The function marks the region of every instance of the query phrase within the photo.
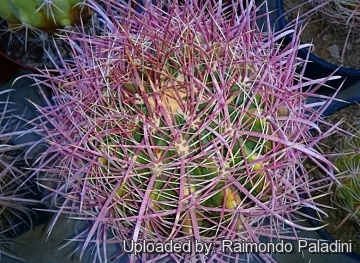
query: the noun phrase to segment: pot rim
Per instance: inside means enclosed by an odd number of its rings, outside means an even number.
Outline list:
[[[319,64],[323,67],[331,71],[336,71],[337,74],[342,74],[350,76],[358,76],[360,79],[360,69],[356,69],[347,67],[339,66],[335,64],[330,63],[322,59],[310,52],[308,48],[304,48],[299,50],[299,52],[306,56],[309,52],[309,60],[311,60]],[[285,19],[284,15],[283,0],[276,0],[277,4],[278,21],[281,28],[286,28],[287,24],[287,22]]]

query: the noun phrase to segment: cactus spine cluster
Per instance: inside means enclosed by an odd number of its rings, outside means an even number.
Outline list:
[[[0,143],[1,147],[0,158],[0,256],[5,255],[23,261],[15,255],[13,250],[9,245],[13,243],[11,239],[18,236],[31,229],[36,220],[35,212],[32,208],[38,207],[39,201],[35,200],[36,196],[34,189],[30,189],[29,179],[31,172],[25,168],[24,157],[21,151],[22,144],[13,145],[12,139],[18,131],[14,132],[14,127],[20,126],[21,122],[15,117],[13,117],[14,111],[11,107],[8,96],[13,90],[11,89],[2,89],[0,96],[1,100],[0,111],[0,124],[1,130]]]

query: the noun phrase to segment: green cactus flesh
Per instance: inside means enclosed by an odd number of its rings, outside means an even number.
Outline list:
[[[337,197],[345,207],[347,211],[350,211],[355,212],[358,210],[360,203],[360,182],[357,178],[356,180],[349,180],[343,183],[337,192]],[[360,212],[357,212],[356,215],[360,217]]]
[[[339,178],[340,184],[337,188],[335,192],[335,197],[337,202],[348,212],[354,213],[358,216],[360,216],[360,212],[355,212],[359,210],[360,200],[360,151],[359,153],[360,145],[360,141],[359,134],[349,137],[344,137],[339,143],[339,149],[342,155],[336,159],[334,163],[339,173]]]
[[[82,15],[84,18],[89,16],[89,9],[82,5],[83,0],[6,0],[0,0],[1,9],[0,12],[0,17],[6,21],[7,21],[9,28],[20,26],[26,26],[48,32],[52,32],[61,28],[72,25],[81,19]]]

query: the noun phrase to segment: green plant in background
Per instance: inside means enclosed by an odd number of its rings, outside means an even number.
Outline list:
[[[97,30],[101,31],[99,25],[95,23],[92,15],[93,11],[87,6],[87,0],[30,0],[26,1],[20,0],[0,0],[0,32],[1,30],[0,39],[1,39],[0,52],[4,54],[24,66],[34,68],[51,68],[56,67],[62,63],[58,62],[62,59],[68,59],[67,55],[69,51],[67,46],[59,39],[58,34],[62,35],[65,30],[80,30],[88,32]],[[55,53],[55,49],[59,49],[59,53]]]
[[[0,17],[6,21],[7,21],[9,28],[27,27],[47,32],[53,32],[58,29],[73,25],[74,23],[79,22],[82,16],[87,17],[89,16],[89,9],[83,6],[84,0],[7,0],[0,0]]]
[[[352,136],[346,136],[338,142],[338,148],[339,156],[335,159],[334,163],[338,170],[338,179],[340,184],[335,189],[333,196],[333,200],[337,206],[341,208],[345,211],[346,215],[344,219],[337,227],[338,228],[347,220],[350,218],[354,219],[360,226],[360,139],[359,134]]]

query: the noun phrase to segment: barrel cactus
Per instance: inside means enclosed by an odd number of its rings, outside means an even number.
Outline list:
[[[82,16],[89,16],[89,10],[84,5],[84,0],[30,0],[26,1],[18,0],[0,0],[1,9],[0,12],[0,17],[6,21],[7,21],[9,28],[24,26],[48,32],[53,32],[57,29],[72,25],[76,22],[78,22]]]
[[[12,89],[3,89],[0,93],[1,100],[0,107],[0,143],[1,147],[0,156],[0,256],[6,256],[19,259],[10,246],[14,237],[18,236],[31,229],[34,224],[41,223],[49,217],[39,219],[32,208],[44,208],[36,197],[36,192],[29,182],[30,170],[25,167],[24,155],[22,153],[22,148],[27,144],[11,145],[11,138],[19,135],[18,131],[13,131],[13,126],[17,126],[21,122],[15,117],[9,118],[14,112],[9,109],[9,102],[2,99],[12,92]]]
[[[43,184],[53,187],[53,196],[61,208],[59,213],[67,213],[94,223],[85,236],[82,254],[89,244],[103,245],[109,239],[122,247],[119,253],[130,250],[132,242],[181,243],[189,240],[215,244],[210,254],[178,253],[154,254],[143,252],[129,254],[129,261],[154,262],[161,259],[179,262],[214,262],[240,258],[241,254],[222,249],[221,242],[225,240],[260,243],[260,236],[281,236],[287,227],[311,230],[296,223],[293,217],[303,205],[319,210],[312,198],[313,185],[303,164],[304,158],[309,158],[331,176],[331,163],[315,150],[316,143],[329,133],[311,133],[317,126],[323,107],[315,111],[306,102],[307,97],[316,96],[308,86],[315,90],[324,80],[304,80],[296,72],[296,68],[304,62],[296,58],[299,47],[298,34],[291,31],[265,34],[256,25],[256,7],[251,0],[246,7],[241,3],[233,6],[233,10],[242,10],[241,15],[234,13],[231,19],[222,16],[219,8],[205,4],[207,8],[197,5],[196,1],[186,1],[181,5],[171,1],[165,12],[154,4],[145,5],[142,15],[109,0],[106,13],[94,3],[93,9],[106,21],[107,29],[101,37],[71,33],[65,38],[73,48],[73,62],[67,64],[55,75],[46,74],[33,75],[40,85],[47,85],[54,93],[54,107],[37,107],[44,119],[45,142],[50,146],[38,161],[37,174],[45,176]],[[288,33],[294,33],[293,42],[281,50],[276,41]],[[100,262],[105,262],[102,248],[97,248]],[[269,255],[263,254],[264,259],[270,260]]]
[[[335,159],[334,163],[338,170],[338,179],[340,183],[336,188],[333,195],[333,200],[335,204],[343,210],[345,214],[343,222],[351,218],[355,220],[360,225],[360,158],[360,141],[359,134],[351,136],[346,136],[338,142],[338,148],[339,156]]]

